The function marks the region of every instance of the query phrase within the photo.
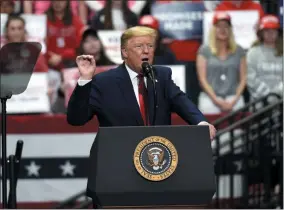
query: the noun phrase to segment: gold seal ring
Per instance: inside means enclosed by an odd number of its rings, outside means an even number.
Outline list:
[[[176,149],[174,145],[167,139],[163,137],[159,136],[151,136],[142,140],[137,146],[134,153],[133,159],[135,167],[138,173],[143,177],[148,180],[153,181],[161,181],[166,179],[170,177],[175,171],[177,167],[178,163],[178,154]]]

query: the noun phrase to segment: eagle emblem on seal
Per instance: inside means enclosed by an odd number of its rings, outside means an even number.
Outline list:
[[[168,160],[164,159],[164,150],[158,147],[153,147],[147,150],[148,159],[147,164],[152,167],[155,171],[163,168],[163,167],[167,161]]]

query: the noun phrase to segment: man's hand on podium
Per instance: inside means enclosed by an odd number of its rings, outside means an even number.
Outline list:
[[[198,124],[199,125],[208,125],[209,126],[210,136],[211,141],[215,138],[216,134],[216,130],[214,126],[211,124],[207,122],[203,121]]]

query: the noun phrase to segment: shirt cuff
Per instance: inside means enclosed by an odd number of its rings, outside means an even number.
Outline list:
[[[209,123],[205,121],[202,121],[197,124],[199,125],[208,125]]]
[[[88,80],[80,79],[79,77],[78,84],[79,86],[83,86],[90,82],[92,80]]]

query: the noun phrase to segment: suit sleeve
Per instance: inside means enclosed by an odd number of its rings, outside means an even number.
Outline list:
[[[72,94],[68,103],[67,112],[67,120],[69,124],[76,126],[80,126],[85,124],[93,118],[93,117],[96,113],[97,108],[99,107],[100,95],[97,86],[92,83],[94,82],[89,82],[83,86],[77,85]],[[95,101],[92,106],[90,103],[90,100]]]
[[[197,125],[199,123],[203,121],[207,121],[203,114],[201,112],[196,106],[183,91],[181,91],[179,87],[173,82],[172,77],[172,73],[170,69],[169,70],[167,77],[167,89],[171,107],[171,111],[176,113],[184,120],[189,124],[193,125]]]

